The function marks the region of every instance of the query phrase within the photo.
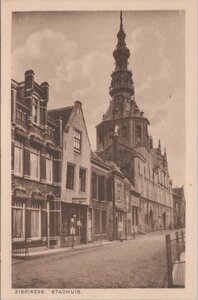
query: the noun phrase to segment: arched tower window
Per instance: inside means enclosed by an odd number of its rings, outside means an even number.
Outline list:
[[[113,138],[114,130],[113,128],[109,128],[108,132],[108,136],[111,140]]]
[[[124,124],[121,128],[121,137],[123,138],[127,138],[127,128]]]
[[[140,125],[136,125],[135,132],[136,139],[141,139],[141,126]]]
[[[98,133],[99,140],[99,144],[103,143],[104,141],[104,134],[102,130],[101,129]]]

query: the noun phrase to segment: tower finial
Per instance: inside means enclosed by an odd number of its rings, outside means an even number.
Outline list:
[[[122,20],[123,20],[122,17],[122,11],[120,11],[120,27],[122,28],[123,25]]]

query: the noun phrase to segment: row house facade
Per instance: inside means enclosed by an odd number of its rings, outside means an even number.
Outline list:
[[[72,106],[59,109],[49,110],[48,113],[51,118],[55,120],[62,119],[62,157],[61,180],[61,246],[70,246],[74,241],[74,244],[87,243],[92,241],[92,231],[91,216],[92,212],[90,206],[90,189],[91,167],[90,159],[91,155],[91,148],[82,109],[82,103],[76,100],[73,106]]]
[[[18,83],[12,79],[11,86],[11,139],[12,161],[11,165],[12,171],[12,238],[13,244],[24,241],[30,247],[50,246],[55,247],[60,245],[60,199],[61,141],[60,137],[61,131],[60,121],[55,122],[48,117],[47,112],[47,106],[49,95],[49,89],[47,81],[39,85],[34,80],[34,72],[30,70],[25,73],[25,81]]]

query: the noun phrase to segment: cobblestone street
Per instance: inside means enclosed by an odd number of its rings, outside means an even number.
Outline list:
[[[48,256],[31,260],[24,261],[13,264],[12,268],[13,274],[12,278],[13,282],[13,288],[103,288],[134,288],[143,287],[158,288],[161,281],[166,270],[165,237],[166,232],[160,233],[153,233],[138,237],[134,240],[130,240],[96,248],[67,253],[59,253],[52,256]]]

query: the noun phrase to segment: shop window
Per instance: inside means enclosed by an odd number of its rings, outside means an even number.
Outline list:
[[[102,232],[104,235],[107,231],[107,217],[106,210],[103,210],[102,213]]]
[[[37,99],[33,99],[32,104],[32,117],[33,123],[37,124],[38,126],[40,123],[40,109],[39,100]]]
[[[24,204],[20,202],[15,202],[12,208],[12,237],[14,240],[21,239],[19,240],[24,240],[25,238],[25,211]]]
[[[105,201],[105,177],[103,176],[98,176],[98,197],[99,201]]]
[[[48,183],[52,183],[53,181],[53,159],[52,155],[48,154],[46,156],[46,182]]]
[[[86,188],[86,170],[81,168],[79,170],[80,187],[80,190],[81,192],[85,192]]]
[[[79,153],[81,152],[81,133],[80,131],[75,129],[74,132],[74,150]]]
[[[41,206],[35,204],[31,206],[31,238],[36,240],[41,238]]]
[[[30,152],[30,175],[31,179],[38,180],[40,179],[40,151],[36,149],[31,149]]]
[[[15,141],[14,156],[14,171],[15,175],[22,176],[23,176],[23,144],[21,142]]]
[[[67,172],[66,187],[68,189],[74,189],[74,172],[75,168],[74,165],[68,163],[67,166]]]
[[[100,232],[100,210],[99,209],[95,209],[95,234],[99,234]]]
[[[93,199],[97,199],[97,174],[94,172],[92,172],[92,197]]]

